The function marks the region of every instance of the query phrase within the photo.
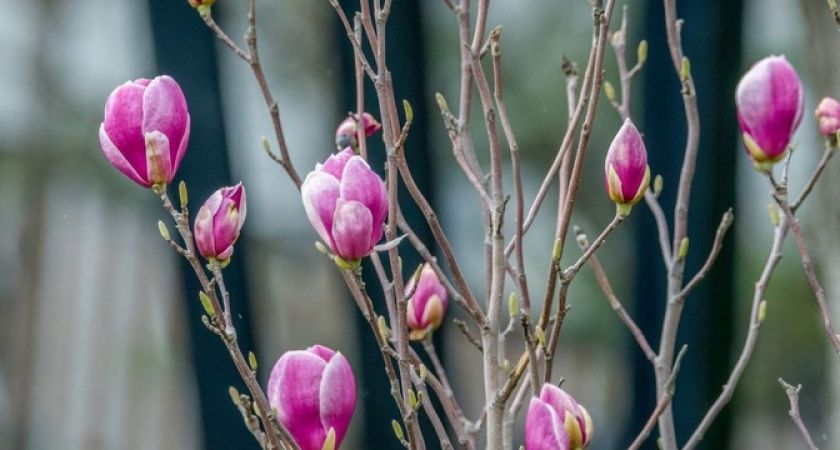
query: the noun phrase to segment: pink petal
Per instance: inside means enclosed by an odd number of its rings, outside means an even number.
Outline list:
[[[174,174],[171,169],[170,150],[170,143],[168,137],[164,134],[158,131],[153,131],[145,134],[147,178],[153,184],[166,184],[173,178]]]
[[[176,172],[183,158],[188,147],[191,125],[191,120],[189,115],[187,115],[185,128],[184,133],[178,145],[174,160],[172,165],[172,169],[173,177]]]
[[[551,406],[552,409],[562,416],[563,412],[568,411],[572,413],[576,418],[579,414],[579,410],[577,402],[573,398],[560,388],[547,382],[543,387],[540,393],[540,399],[547,404]]]
[[[370,239],[374,244],[381,239],[383,232],[382,227],[388,212],[388,205],[387,192],[383,181],[368,165],[361,157],[355,156],[349,160],[345,167],[341,180],[341,199],[348,201],[357,201],[361,203],[370,211],[372,218],[372,223]]]
[[[322,427],[319,409],[320,405],[320,389],[321,379],[327,364],[322,358],[305,351],[290,351],[283,355],[275,365],[271,373],[266,392],[271,406],[277,409],[277,420],[283,423],[300,446],[302,450],[320,450],[326,436],[326,432]]]
[[[332,235],[334,239],[336,253],[343,258],[349,260],[359,259],[369,255],[373,248],[373,244],[370,237],[371,233],[372,220],[370,211],[361,203],[356,201],[346,201],[340,198],[336,204],[335,215],[332,230]]]
[[[175,157],[171,158],[171,162],[179,162],[186,147],[186,139],[188,132],[189,117],[186,100],[181,89],[175,80],[165,75],[156,78],[150,82],[143,96],[143,115],[142,126],[144,132],[159,131],[168,137],[169,141],[178,147],[172,149]],[[173,174],[178,164],[169,167]]]
[[[206,258],[215,257],[215,243],[213,229],[213,213],[206,203],[200,209],[194,224],[194,235],[197,248],[200,254]]]
[[[149,188],[152,184],[138,174],[123,154],[115,145],[105,131],[105,124],[100,124],[99,134],[99,138],[102,149],[107,159],[121,172],[138,184],[144,187]]]
[[[425,328],[422,324],[422,309],[415,309],[414,304],[414,299],[413,297],[408,300],[407,305],[407,325],[412,329],[417,330],[421,330]],[[410,288],[406,287],[406,292],[410,292]]]
[[[338,353],[327,347],[320,345],[316,345],[309,347],[306,351],[316,355],[322,358],[326,362],[330,362],[332,358]]]
[[[342,151],[336,154],[330,156],[318,170],[333,175],[336,179],[341,180],[341,178],[347,163],[355,154],[352,149],[348,147]]]
[[[321,380],[320,391],[320,411],[321,423],[325,432],[331,428],[335,428],[336,438],[336,448],[338,448],[344,437],[354,412],[356,399],[355,382],[351,367],[345,358],[341,353],[336,353],[326,366]]]
[[[146,87],[138,83],[127,82],[116,88],[108,97],[105,107],[103,129],[110,140],[137,174],[146,174],[146,156],[144,134],[141,127],[143,110],[143,95]]]
[[[301,187],[301,194],[307,216],[314,229],[325,243],[335,250],[335,244],[332,234],[333,222],[335,215],[335,211],[340,189],[338,180],[330,174],[318,171],[314,171],[309,173]]]
[[[530,403],[525,426],[525,446],[526,450],[569,450],[569,438],[567,434],[563,423],[556,412],[551,409],[546,403],[537,398],[532,398]]]

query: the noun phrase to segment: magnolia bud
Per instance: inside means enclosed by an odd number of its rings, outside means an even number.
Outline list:
[[[358,145],[359,127],[361,127],[366,137],[370,137],[381,129],[381,124],[370,114],[364,111],[360,122],[357,114],[353,114],[344,119],[337,128],[336,133],[336,145],[339,151],[349,147],[356,148]]]
[[[831,138],[835,138],[839,130],[840,132],[840,102],[830,97],[824,97],[817,107],[815,112],[819,123],[819,130],[822,135]]]
[[[546,383],[542,388],[539,396],[531,399],[526,419],[525,432],[525,447],[529,450],[579,449],[587,447],[591,441],[593,432],[593,423],[586,409],[559,387]]]
[[[234,250],[233,246],[238,237],[247,213],[245,189],[240,183],[235,186],[221,188],[211,195],[199,211],[194,224],[194,231],[196,243],[199,252],[208,260],[213,259],[224,262],[230,259]]]
[[[632,206],[644,196],[650,181],[650,169],[647,163],[647,155],[645,146],[640,134],[630,119],[627,119],[615,137],[610,146],[605,161],[605,179],[608,195],[616,204],[619,214],[629,214]]]
[[[289,351],[278,360],[271,373],[266,393],[271,406],[277,410],[277,420],[284,425],[302,450],[321,450],[334,439],[334,448],[338,449],[344,437],[353,414],[356,400],[355,381],[351,367],[343,355],[328,348],[317,345],[303,351]]]
[[[796,72],[784,56],[769,56],[758,62],[742,77],[737,86],[736,93],[737,114],[746,150],[758,169],[766,171],[776,162],[785,157],[793,134],[801,122],[804,106],[804,97],[802,85]]]
[[[357,265],[358,260],[369,255],[383,234],[383,225],[387,216],[388,208],[387,192],[383,181],[368,165],[362,157],[355,155],[352,149],[348,148],[341,152],[328,158],[323,165],[317,164],[315,170],[309,173],[301,187],[301,195],[307,215],[314,229],[325,243],[340,257],[351,265]]]
[[[407,322],[410,329],[410,339],[417,340],[424,338],[428,333],[436,329],[441,325],[448,303],[448,294],[438,278],[433,268],[426,263],[421,271],[415,289],[415,276],[411,279],[405,288],[406,292],[414,292],[413,296],[407,302]]]
[[[171,182],[186,150],[190,132],[190,119],[184,94],[175,80],[165,75],[150,80],[142,79],[127,82],[117,88],[109,95],[105,106],[104,119],[99,129],[99,140],[106,157],[116,168],[136,183],[146,188]]]

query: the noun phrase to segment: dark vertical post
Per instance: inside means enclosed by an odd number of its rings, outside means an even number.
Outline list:
[[[692,187],[689,231],[690,247],[686,265],[686,281],[698,270],[707,256],[721,215],[735,203],[735,159],[742,157],[737,146],[738,135],[734,101],[734,89],[739,77],[743,0],[709,0],[701,2],[678,2],[678,15],[686,20],[682,35],[685,54],[690,60],[697,91],[701,125],[700,147],[696,173]],[[718,394],[729,373],[732,336],[734,233],[730,233],[714,268],[704,282],[687,300],[678,337],[678,347],[687,342],[689,347],[678,379],[674,404],[678,442],[685,441]],[[660,199],[672,227],[672,214],[685,144],[685,117],[679,82],[670,57],[664,27],[664,12],[661,0],[652,0],[648,2],[643,38],[649,40],[649,59],[644,71],[643,105],[643,128],[652,174],[662,174],[666,183]],[[650,214],[644,214],[637,232],[636,317],[651,342],[658,344],[664,310],[666,278],[660,269],[655,224]],[[637,350],[634,361],[635,404],[630,434],[640,430],[655,405],[655,390],[651,365]],[[726,448],[729,441],[730,418],[727,408],[703,440],[711,448]],[[656,440],[652,437],[645,448],[656,449]]]
[[[177,178],[185,180],[189,189],[193,216],[205,199],[215,190],[222,186],[232,184],[225,136],[214,37],[186,1],[149,0],[149,10],[154,38],[155,54],[159,72],[173,76],[179,82],[186,96],[191,116],[191,134],[189,148],[181,164]],[[204,448],[216,450],[260,448],[244,425],[240,414],[230,400],[227,387],[234,385],[243,392],[247,392],[223,344],[217,336],[206,329],[200,319],[204,312],[198,300],[198,293],[201,288],[190,266],[185,261],[182,265],[189,333],[192,346],[192,360],[198,387],[204,436]],[[226,285],[231,295],[234,320],[241,348],[246,352],[254,349],[249,319],[250,315],[246,290],[244,262],[246,258],[245,248],[241,244],[224,272]]]
[[[406,0],[395,3],[388,20],[387,47],[388,66],[392,74],[398,107],[403,99],[408,100],[414,111],[414,122],[404,150],[410,168],[421,190],[433,204],[433,164],[426,132],[427,113],[425,82],[426,65],[420,0]],[[392,419],[399,419],[399,413],[388,389],[389,384],[383,368],[379,349],[365,319],[359,314],[357,318],[363,365],[357,372],[363,376],[365,409],[363,442],[366,448],[395,448],[399,445],[390,425]],[[335,35],[342,65],[342,86],[343,98],[336,125],[346,113],[356,109],[356,94],[353,50],[342,25],[336,17],[335,24]],[[433,239],[422,214],[406,191],[402,188],[399,193],[400,208],[412,228],[429,247],[434,248]],[[382,315],[386,309],[379,282],[370,263],[366,260],[363,265],[363,276],[377,311]],[[382,175],[386,160],[382,140],[378,137],[367,141],[370,166]],[[422,261],[416,253],[409,250],[410,245],[402,244],[400,248],[405,277],[409,276]],[[379,109],[373,84],[368,80],[365,87],[365,109],[379,118]],[[350,18],[358,8],[358,1],[341,0],[340,4]],[[423,426],[423,433],[431,449],[437,445],[434,431],[428,426]],[[441,334],[437,332],[435,342],[439,344]],[[374,61],[370,54],[369,61]]]

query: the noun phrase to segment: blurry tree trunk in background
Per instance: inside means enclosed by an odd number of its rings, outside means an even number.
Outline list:
[[[721,217],[726,210],[735,205],[735,166],[732,155],[736,154],[737,122],[732,97],[739,74],[743,0],[708,0],[700,2],[679,2],[678,17],[695,26],[685,27],[682,34],[685,55],[690,59],[697,90],[701,128],[698,159],[692,189],[689,217],[690,250],[686,259],[685,282],[696,273],[706,259]],[[733,289],[734,233],[730,232],[713,269],[705,280],[687,299],[681,322],[677,348],[687,343],[689,347],[679,374],[673,404],[678,442],[684,442],[717,396],[731,369],[730,354],[733,324]],[[684,155],[686,130],[685,113],[678,80],[666,42],[662,0],[652,0],[647,3],[647,15],[638,39],[647,39],[650,45],[649,58],[643,72],[644,90],[636,89],[636,95],[642,94],[643,115],[636,111],[633,117],[641,120],[653,175],[660,174],[664,176],[664,190],[659,198],[672,228],[673,212]],[[654,219],[648,211],[641,211],[636,236],[636,288],[635,315],[651,343],[658,346],[665,304],[667,278],[662,266]],[[634,347],[634,410],[628,432],[633,435],[642,427],[657,403],[650,362]],[[711,448],[726,448],[729,441],[731,408],[727,408],[716,420],[703,442]],[[656,449],[656,438],[647,440],[644,449]]]
[[[816,198],[813,202],[817,207],[819,225],[806,226],[806,236],[832,312],[834,323],[840,322],[840,240],[840,203],[837,198],[840,187],[840,175],[837,170],[838,161],[832,161],[816,189]],[[816,1],[800,1],[806,21],[808,58],[813,79],[813,86],[817,95],[813,100],[815,105],[823,96],[840,97],[840,33],[826,2]],[[829,445],[816,443],[822,447],[838,448],[840,444],[840,366],[832,351],[827,364],[826,381],[828,400],[824,403],[827,410],[821,424],[814,423],[808,426],[814,436],[822,436],[818,431],[824,424]],[[802,149],[813,149],[816,155],[822,151],[822,142],[800,142]],[[813,109],[806,109],[804,123],[813,118]],[[803,390],[822,389],[822,386],[804,386]]]

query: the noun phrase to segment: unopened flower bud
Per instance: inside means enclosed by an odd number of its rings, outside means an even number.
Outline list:
[[[118,170],[143,187],[162,186],[172,181],[186,150],[190,132],[190,119],[184,95],[176,81],[165,74],[152,80],[142,79],[127,82],[117,88],[109,95],[105,106],[104,119],[99,129],[99,140],[106,157]]]
[[[343,355],[323,346],[317,345],[303,351],[288,351],[276,362],[269,379],[266,394],[270,404],[277,412],[277,420],[284,425],[302,450],[321,450],[328,444],[338,449],[344,437],[353,414],[356,400],[355,381],[351,367]]]
[[[301,195],[308,218],[321,239],[340,257],[349,263],[356,262],[371,253],[383,234],[383,225],[387,216],[388,208],[387,192],[383,181],[368,165],[361,156],[355,155],[352,149],[349,148],[328,158],[323,165],[317,164],[315,170],[309,173],[301,187]]]
[[[235,186],[221,188],[211,195],[199,211],[194,224],[194,231],[197,249],[208,260],[213,259],[224,262],[230,259],[234,250],[234,244],[238,238],[246,216],[246,196],[244,186],[240,183]]]
[[[407,302],[407,322],[410,329],[410,339],[415,340],[422,339],[430,332],[436,329],[441,325],[448,303],[448,294],[438,278],[433,268],[426,263],[421,271],[415,289],[415,278],[412,278],[406,286],[406,292],[414,292],[413,296]]]
[[[840,102],[830,97],[824,97],[817,107],[815,112],[819,123],[819,130],[822,135],[831,138],[835,138],[839,130],[840,132]]]
[[[217,0],[188,0],[188,3],[194,8],[204,7],[207,8],[213,5],[216,1]]]
[[[525,432],[525,447],[529,450],[581,449],[587,447],[591,442],[593,431],[593,423],[586,409],[559,387],[546,383],[542,388],[539,396],[531,399],[526,419]]]
[[[784,56],[769,56],[756,63],[739,81],[736,91],[737,112],[745,148],[758,169],[766,171],[776,162],[784,158],[793,134],[801,122],[804,106],[804,97],[802,85],[795,70]]]
[[[645,146],[640,134],[630,119],[626,119],[609,147],[605,162],[605,178],[606,188],[609,196],[616,204],[618,213],[625,215],[629,213],[633,205],[643,197],[649,185],[650,179],[650,169],[647,163],[647,155]]]
[[[366,137],[370,137],[381,129],[381,124],[369,113],[363,112],[361,121],[357,114],[353,114],[344,119],[337,128],[336,133],[336,145],[339,151],[349,147],[356,148],[358,145],[358,138],[360,130],[364,132]]]

